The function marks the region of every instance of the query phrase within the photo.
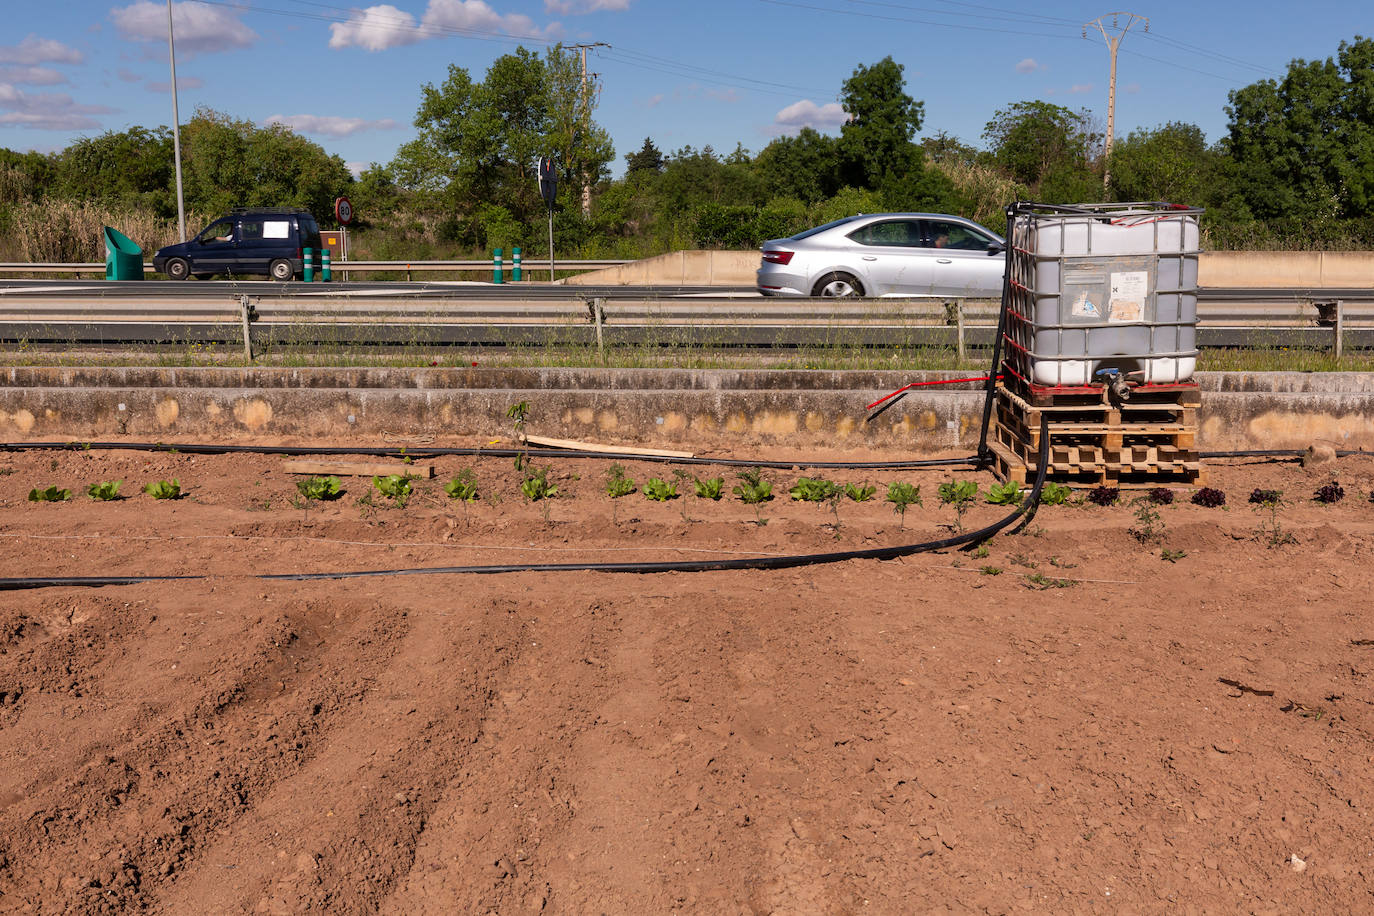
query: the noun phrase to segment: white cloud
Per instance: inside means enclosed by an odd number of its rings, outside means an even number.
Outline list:
[[[788,133],[803,127],[810,127],[823,130],[837,127],[845,123],[849,117],[839,103],[829,103],[819,106],[807,98],[786,107],[775,114],[774,125],[782,128]]]
[[[345,137],[363,131],[396,129],[399,125],[394,119],[388,118],[370,121],[361,118],[332,116],[322,116],[305,114],[289,115],[274,114],[264,119],[261,124],[281,124],[301,133],[322,135],[337,138]]]
[[[35,66],[16,66],[14,67],[0,67],[0,81],[14,84],[37,85],[54,85],[68,82],[67,77],[57,71],[47,67]]]
[[[608,11],[615,12],[628,10],[632,0],[545,0],[545,9],[547,13],[562,15],[581,15],[594,12]]]
[[[178,56],[190,58],[200,54],[228,51],[252,46],[259,38],[258,34],[240,21],[237,14],[220,7],[193,2],[173,3],[173,30]],[[167,40],[167,8],[165,4],[141,0],[129,6],[111,10],[110,16],[122,37],[133,41],[155,43],[165,47]]]
[[[1094,85],[1089,83],[1090,84],[1076,84],[1070,87],[1068,91],[1071,94],[1086,94],[1094,91]]]
[[[1023,74],[1027,74],[1042,70],[1047,69],[1045,65],[1041,64],[1032,58],[1026,58],[1015,64],[1015,72]]]
[[[177,79],[177,90],[190,90],[202,88],[205,84],[203,79],[196,77],[179,77]],[[146,84],[145,89],[155,93],[165,93],[169,92],[171,85],[170,81],[151,81]]]
[[[111,113],[115,110],[101,106],[77,104],[68,94],[54,93],[29,94],[8,83],[0,83],[0,113],[0,126],[10,126],[51,130],[72,130],[98,128],[101,124],[89,115]]]
[[[440,35],[447,31],[497,31],[520,37],[551,37],[561,32],[561,27],[554,23],[541,31],[530,17],[520,14],[499,14],[483,0],[431,0],[423,18],[423,26],[430,35]]]
[[[83,62],[84,56],[80,52],[52,39],[43,39],[31,34],[16,46],[0,46],[0,63],[23,65],[34,65],[46,63],[57,63],[78,64]]]
[[[417,28],[417,23],[414,16],[389,4],[383,4],[355,12],[346,23],[330,24],[331,36],[329,46],[335,49],[359,47],[369,51],[378,51],[414,43],[424,37]]]
[[[370,163],[361,161],[351,160],[345,162],[345,165],[355,179],[359,179],[366,170],[370,167]]]

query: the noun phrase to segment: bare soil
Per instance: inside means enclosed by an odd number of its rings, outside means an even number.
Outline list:
[[[604,462],[556,462],[548,514],[523,499],[509,459],[475,464],[484,499],[466,508],[447,499],[441,484],[473,462],[447,458],[402,509],[369,492],[368,478],[346,478],[343,498],[303,510],[280,458],[93,451],[0,454],[0,576],[165,574],[203,577],[172,583],[0,592],[0,911],[52,913],[267,913],[1354,912],[1374,909],[1374,620],[1374,461],[1349,459],[1320,470],[1256,461],[1213,462],[1211,483],[1228,494],[1225,510],[1189,505],[1187,488],[1142,532],[1138,505],[1044,507],[1025,534],[995,538],[984,557],[964,550],[769,572],[632,575],[583,572],[405,576],[305,582],[262,581],[260,573],[801,553],[944,537],[956,517],[934,497],[939,483],[974,472],[830,473],[831,479],[879,484],[877,499],[828,509],[787,499],[799,472],[766,472],[778,496],[761,511],[726,500],[607,498]],[[894,478],[920,484],[926,502],[900,519],[881,498]],[[1252,487],[1281,488],[1287,502],[1273,517],[1246,504]],[[52,484],[74,490],[71,502],[29,503],[28,490]],[[140,486],[177,477],[184,498],[156,502]],[[85,487],[117,478],[127,499],[96,503]],[[1311,494],[1336,476],[1346,488],[1343,502],[1320,506]],[[971,528],[1005,513],[980,501],[962,521]],[[638,485],[672,469],[625,461]]]

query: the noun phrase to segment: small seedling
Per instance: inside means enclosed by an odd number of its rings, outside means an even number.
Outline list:
[[[1042,488],[1039,503],[1046,505],[1062,505],[1066,503],[1072,494],[1071,488],[1066,485],[1046,481]]]
[[[844,488],[844,494],[851,500],[857,502],[865,502],[871,500],[877,491],[877,486],[869,485],[866,481],[862,484],[845,483]]]
[[[1250,503],[1254,505],[1256,511],[1263,514],[1256,530],[1256,538],[1264,543],[1270,549],[1296,542],[1296,537],[1283,529],[1278,515],[1280,508],[1286,504],[1282,497],[1282,490],[1262,490],[1257,488],[1250,496]]]
[[[741,472],[739,476],[741,482],[732,488],[732,492],[744,503],[755,507],[757,524],[762,525],[767,524],[762,515],[762,504],[772,499],[772,484],[762,478],[762,471],[758,469],[749,469]]]
[[[707,499],[717,501],[721,499],[725,479],[720,477],[715,477],[704,481],[698,478],[693,478],[695,492],[698,498]]]
[[[181,494],[181,489],[177,478],[170,481],[162,480],[147,484],[143,487],[143,492],[158,500],[177,500]]]
[[[980,543],[971,555],[975,558],[981,559],[987,557],[990,552],[989,546],[985,543]]]
[[[791,498],[795,500],[820,503],[830,499],[839,491],[837,485],[828,480],[803,477],[789,491]]]
[[[1333,481],[1317,489],[1313,497],[1315,501],[1325,504],[1333,504],[1343,499],[1345,494],[1344,488],[1337,481]]]
[[[1166,547],[1161,549],[1161,559],[1171,563],[1175,563],[1179,560],[1187,556],[1186,551],[1179,549],[1175,550]]]
[[[1224,506],[1226,502],[1225,492],[1209,487],[1202,487],[1193,494],[1190,500],[1193,504],[1209,508],[1215,508]]]
[[[619,464],[611,464],[607,471],[606,478],[606,492],[611,499],[617,499],[635,492],[636,483],[625,475],[623,466]]]
[[[54,485],[43,488],[37,488],[31,489],[28,495],[28,502],[58,502],[70,500],[72,496],[71,490],[61,489]]]
[[[1009,557],[1010,562],[1016,565],[1031,569],[1037,568],[1037,564],[1024,554],[1017,553]]]
[[[643,489],[644,495],[649,499],[653,501],[665,502],[677,498],[678,494],[676,485],[659,478],[651,478],[645,485]]]
[[[978,488],[975,481],[964,481],[950,481],[939,485],[937,493],[942,503],[946,505],[953,505],[956,512],[955,531],[963,532],[962,517],[978,495]]]
[[[989,489],[986,500],[989,504],[1000,505],[1020,505],[1022,498],[1021,485],[1009,480],[1004,483],[992,485]]]
[[[521,401],[507,408],[505,416],[512,421],[514,435],[518,444],[519,449],[514,459],[514,468],[522,471],[528,459],[526,452],[528,445],[526,430],[526,423],[530,406],[528,401]]]
[[[372,481],[373,485],[378,492],[391,499],[395,508],[404,508],[412,493],[411,479],[410,475],[388,475],[386,476],[373,476]]]
[[[87,491],[90,498],[100,501],[111,501],[119,499],[119,491],[123,480],[117,480],[90,484]]]
[[[1055,568],[1068,569],[1076,568],[1078,564],[1062,560],[1057,556],[1052,555],[1048,559],[1049,564]]]
[[[444,491],[451,499],[455,499],[465,503],[475,502],[479,497],[479,493],[473,469],[465,468],[443,486]]]
[[[1024,577],[1028,587],[1038,590],[1045,590],[1053,588],[1066,588],[1075,586],[1077,583],[1069,579],[1059,579],[1047,577],[1041,573],[1037,572]]]
[[[343,492],[340,479],[336,476],[317,476],[297,481],[296,486],[301,497],[307,500],[333,500],[338,498]]]
[[[1157,511],[1156,505],[1149,496],[1134,500],[1136,524],[1127,530],[1141,545],[1152,544],[1162,539],[1165,526],[1161,513]]]
[[[521,490],[526,499],[533,502],[550,499],[557,495],[557,487],[549,483],[547,479],[548,467],[529,471],[521,485]]]
[[[893,504],[893,511],[899,515],[899,528],[904,528],[904,520],[905,512],[910,505],[922,505],[922,498],[919,485],[915,485],[905,482],[893,481],[889,485],[885,501]]]
[[[1099,485],[1091,490],[1087,495],[1087,500],[1092,503],[1099,506],[1106,507],[1114,505],[1118,501],[1119,495],[1119,489],[1103,485]]]
[[[980,567],[980,574],[992,576],[1000,575],[1002,572],[1001,568],[989,565]]]

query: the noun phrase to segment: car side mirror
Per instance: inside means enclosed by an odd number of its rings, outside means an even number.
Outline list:
[[[1004,246],[998,243],[992,243],[989,247],[987,252],[989,256],[1001,255],[1004,251]]]

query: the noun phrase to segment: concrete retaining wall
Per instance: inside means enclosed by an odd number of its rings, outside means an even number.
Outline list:
[[[1199,258],[1199,282],[1201,286],[1215,288],[1374,288],[1374,252],[1204,252]],[[562,281],[570,285],[664,285],[753,286],[759,262],[758,252],[696,250],[676,252],[612,268],[587,273]]]
[[[522,400],[530,402],[530,433],[599,442],[727,451],[763,446],[891,451],[894,456],[970,448],[977,442],[983,395],[976,385],[917,389],[871,423],[865,423],[865,404],[912,381],[938,379],[939,373],[524,369],[75,369],[13,368],[0,371],[0,441],[130,440],[369,444],[424,441],[471,446],[510,436],[506,408]],[[1320,440],[1342,448],[1374,449],[1374,374],[1203,373],[1198,446],[1204,450],[1299,448]]]

